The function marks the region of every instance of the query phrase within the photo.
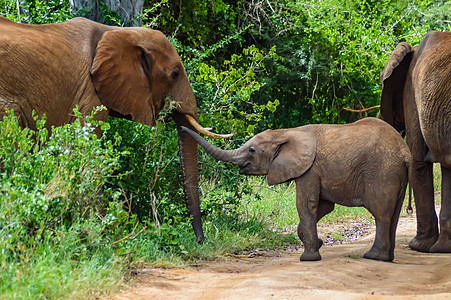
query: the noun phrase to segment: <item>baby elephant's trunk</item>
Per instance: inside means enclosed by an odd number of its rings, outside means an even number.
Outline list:
[[[206,152],[214,158],[220,161],[233,163],[237,165],[236,158],[239,149],[233,150],[223,150],[211,144],[195,132],[183,126],[182,127],[182,132],[185,132],[191,135],[199,144]]]

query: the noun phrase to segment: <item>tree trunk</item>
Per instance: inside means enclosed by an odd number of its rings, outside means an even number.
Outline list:
[[[70,9],[72,14],[83,16],[94,21],[107,24],[111,23],[111,16],[115,14],[119,15],[124,26],[133,26],[138,27],[142,25],[142,17],[144,0],[69,0]],[[28,6],[32,1],[28,0],[16,0],[19,15],[29,15]],[[26,21],[21,19],[21,23]]]
[[[27,23],[27,21],[21,16],[25,15],[28,15],[28,11],[25,9],[28,7],[27,2],[27,0],[16,0],[17,8],[18,9],[19,21],[21,23]]]
[[[86,17],[92,20],[102,23],[107,23],[109,20],[105,17],[110,13],[104,11],[104,7],[106,6],[110,12],[116,12],[121,17],[122,21],[125,26],[141,26],[142,22],[141,14],[142,15],[144,0],[73,0],[69,0],[72,12],[87,11]],[[99,2],[103,2],[103,5]]]

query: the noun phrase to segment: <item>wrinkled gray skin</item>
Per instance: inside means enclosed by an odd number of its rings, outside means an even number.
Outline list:
[[[438,32],[434,31],[428,33],[418,46],[412,47],[404,42],[399,44],[394,50],[381,75],[381,79],[383,86],[381,98],[380,118],[389,123],[399,131],[405,131],[407,143],[412,153],[413,161],[412,168],[414,172],[409,184],[413,187],[417,220],[417,235],[408,243],[411,249],[423,252],[444,252],[451,253],[451,32]],[[433,179],[433,163],[440,163],[442,175],[440,222],[440,233],[435,209]]]
[[[233,150],[222,150],[210,144],[191,130],[182,127],[182,131],[190,133],[206,152],[218,160],[235,164],[240,167],[240,174],[249,175],[267,175],[269,186],[292,180],[296,182],[296,202],[299,219],[298,234],[304,245],[304,253],[300,256],[301,261],[312,261],[321,259],[319,251],[322,241],[318,239],[316,223],[324,216],[332,211],[335,204],[353,207],[362,205],[375,217],[376,227],[375,241],[371,249],[364,254],[364,258],[386,261],[394,260],[395,233],[408,179],[408,168],[410,161],[409,149],[399,134],[389,125],[383,121],[375,118],[367,118],[348,125],[310,125],[289,129],[267,130],[257,135],[245,143],[241,148]]]

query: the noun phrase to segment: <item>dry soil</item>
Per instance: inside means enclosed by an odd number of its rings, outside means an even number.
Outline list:
[[[368,229],[369,233],[357,240],[343,244],[324,245],[320,250],[323,260],[315,262],[300,262],[299,259],[302,249],[295,249],[280,251],[260,251],[254,255],[236,256],[230,255],[215,261],[206,262],[200,266],[177,269],[167,269],[151,268],[140,270],[132,285],[125,288],[113,298],[117,300],[142,299],[314,299],[451,299],[451,254],[436,254],[415,252],[408,248],[408,242],[415,235],[416,223],[414,216],[402,217],[398,225],[394,262],[390,263],[363,259],[362,255],[371,247],[374,239],[374,227]],[[319,233],[321,237],[321,227]]]

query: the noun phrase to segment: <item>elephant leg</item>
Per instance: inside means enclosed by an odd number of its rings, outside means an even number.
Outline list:
[[[430,252],[434,252],[451,253],[451,169],[446,168],[442,166],[441,168],[442,174],[442,182],[441,199],[440,222],[440,233],[437,242],[430,248]]]
[[[388,261],[392,261],[393,259],[390,254],[391,239],[390,238],[391,216],[384,216],[384,218],[379,218],[375,216],[376,227],[376,231],[375,240],[371,249],[363,255],[364,258],[377,260]]]
[[[405,197],[405,194],[407,183],[406,181],[404,185],[401,189],[397,198],[397,200],[395,208],[391,219],[390,230],[390,246],[389,253],[390,257],[389,261],[392,261],[394,258],[394,253],[396,236],[396,232],[397,226]]]
[[[412,155],[412,164],[409,168],[409,183],[413,190],[417,222],[417,234],[409,243],[409,247],[413,250],[423,252],[428,252],[431,246],[435,243],[438,238],[438,221],[434,204],[433,173],[433,164],[425,161],[428,150],[427,146],[420,128],[418,113],[415,103],[404,102],[406,133],[406,141]],[[415,99],[412,87],[406,85],[404,95],[404,99]]]
[[[334,210],[335,203],[331,202],[326,200],[320,199],[318,209],[317,218],[317,222],[325,216]],[[321,247],[324,243],[322,239],[318,239],[318,248],[322,248]]]
[[[370,250],[363,255],[363,258],[386,261],[393,261],[394,257],[395,239],[396,228],[404,199],[407,182],[407,180],[403,180],[398,186],[394,185],[391,186],[388,182],[384,185],[378,186],[367,195],[366,207],[370,213],[374,216],[376,224],[376,232],[374,242]],[[378,195],[376,199],[373,195]]]
[[[325,200],[320,199],[319,202],[317,214],[317,222],[326,215],[333,211],[335,203]],[[299,225],[298,227],[298,236],[299,236],[302,241],[303,239],[303,234],[301,229]],[[318,238],[318,249],[321,248],[324,243],[322,239]]]
[[[321,257],[319,253],[319,244],[316,225],[319,200],[319,180],[315,180],[313,174],[305,174],[300,178],[296,179],[296,201],[297,209],[300,221],[298,227],[298,235],[304,245],[304,251],[300,258],[301,261],[314,261],[321,260]]]
[[[320,199],[318,208],[317,217],[317,221],[318,221],[328,214],[334,210],[335,203],[331,202],[326,200]]]
[[[435,210],[434,199],[432,163],[428,163],[423,161],[414,160],[412,174],[410,177],[410,183],[413,189],[415,206],[417,219],[417,235],[410,241],[409,246],[412,250],[423,252],[428,252],[432,245],[437,241],[438,235],[438,222]]]

